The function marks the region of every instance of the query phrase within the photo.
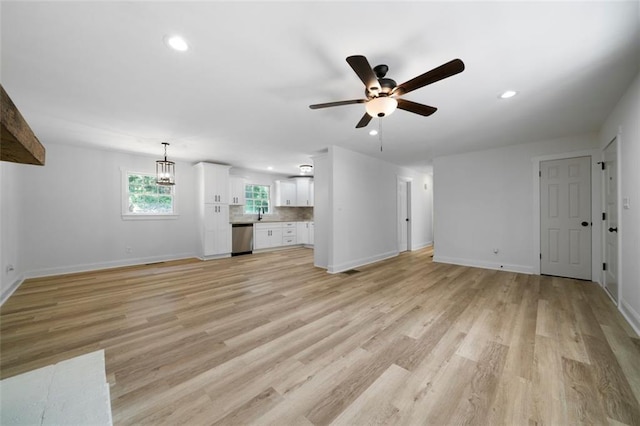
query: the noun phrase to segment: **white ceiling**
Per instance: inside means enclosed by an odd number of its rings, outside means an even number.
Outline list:
[[[277,172],[291,174],[313,154],[333,144],[427,172],[435,156],[597,131],[640,67],[640,3],[636,1],[611,2],[155,2],[1,2],[1,82],[45,146],[50,143],[84,145],[161,156],[161,141],[170,141],[169,159],[220,162],[261,171],[272,165]],[[354,129],[365,110],[362,104],[310,111],[309,104],[364,97],[364,86],[345,61],[347,55],[365,54],[372,66],[385,62],[390,68],[387,76],[401,83],[457,57],[466,63],[465,72],[407,94],[406,99],[438,107],[437,113],[427,118],[400,110],[382,120],[383,153],[377,137],[369,136],[368,131],[379,126],[377,118],[365,129]],[[162,41],[167,34],[181,34],[192,47],[187,53],[172,52]],[[507,101],[496,98],[505,89],[516,89],[520,95]]]

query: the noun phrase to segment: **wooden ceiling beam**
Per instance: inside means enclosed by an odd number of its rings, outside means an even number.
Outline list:
[[[23,117],[2,86],[0,84],[0,101],[1,105],[0,114],[1,132],[0,151],[0,160],[25,164],[44,165],[46,151],[44,147],[37,138]]]

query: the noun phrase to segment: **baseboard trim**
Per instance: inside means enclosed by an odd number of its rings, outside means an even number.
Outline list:
[[[8,299],[19,287],[24,281],[25,279],[24,275],[21,274],[0,296],[0,306],[2,306]]]
[[[206,256],[197,256],[197,258],[204,261],[221,259],[226,258],[228,258],[232,256],[231,253],[227,253],[225,254],[214,255]]]
[[[458,258],[434,255],[433,261],[439,263],[455,264],[457,265],[482,268],[486,269],[499,270],[526,274],[530,275],[534,273],[533,268],[529,266],[490,262],[467,259]]]
[[[411,251],[414,251],[422,249],[430,246],[433,245],[433,241],[428,241],[426,242],[420,243],[413,245],[412,244]]]
[[[619,305],[619,309],[627,321],[638,335],[640,335],[640,315],[625,301],[623,299]]]
[[[126,259],[111,261],[60,267],[40,269],[25,273],[25,279],[77,273],[131,266],[185,259],[199,257],[194,253],[180,253],[182,254],[156,256],[144,257],[145,258]]]
[[[396,250],[393,251],[372,256],[347,262],[337,265],[329,265],[327,269],[327,273],[335,274],[366,265],[397,256],[400,253]]]

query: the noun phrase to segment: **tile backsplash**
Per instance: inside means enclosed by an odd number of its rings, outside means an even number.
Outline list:
[[[313,221],[313,207],[272,207],[272,213],[265,216],[265,220],[278,221]],[[229,213],[230,222],[240,222],[257,220],[257,214],[244,214],[244,206],[230,206]]]

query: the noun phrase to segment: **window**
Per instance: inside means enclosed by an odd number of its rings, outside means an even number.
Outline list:
[[[175,215],[174,196],[174,186],[157,185],[155,175],[141,173],[127,172],[123,174],[124,185],[123,210],[123,215],[128,216],[170,216]]]
[[[246,201],[244,211],[245,214],[258,214],[258,210],[262,208],[261,213],[266,214],[270,214],[270,207],[269,186],[248,184],[245,187],[245,193]]]

